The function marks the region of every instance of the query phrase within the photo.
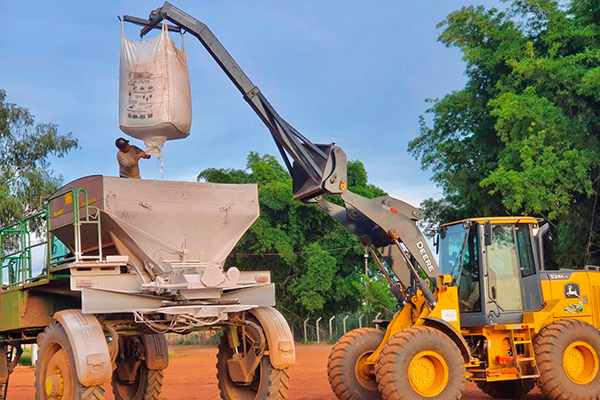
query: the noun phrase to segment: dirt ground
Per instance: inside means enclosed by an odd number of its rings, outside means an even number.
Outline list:
[[[219,399],[216,378],[216,348],[202,347],[175,347],[170,350],[175,356],[171,358],[169,367],[165,372],[164,386],[161,400],[198,400]],[[331,346],[323,345],[299,345],[297,349],[297,363],[291,371],[291,385],[289,393],[289,400],[336,400],[328,384],[326,372],[326,363]],[[8,400],[29,400],[34,399],[34,368],[18,367],[12,375],[10,381]],[[468,400],[486,400],[491,399],[479,391],[475,385],[468,383],[463,399]],[[536,389],[531,395],[527,396],[527,400],[541,400],[542,396]],[[107,390],[107,399],[114,400],[111,392]]]

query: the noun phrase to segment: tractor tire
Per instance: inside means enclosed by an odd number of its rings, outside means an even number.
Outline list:
[[[539,332],[534,341],[534,348],[540,375],[538,382],[540,389],[546,398],[550,400],[596,400],[600,391],[600,377],[599,368],[600,346],[600,332],[593,326],[583,321],[566,319],[553,322]]]
[[[361,328],[350,331],[340,338],[331,351],[328,360],[328,375],[330,386],[339,400],[381,400],[382,398],[379,392],[373,369],[369,371],[364,366],[364,362],[380,345],[384,337],[384,332],[373,328]]]
[[[287,369],[280,370],[275,368],[271,363],[268,355],[263,355],[259,365],[255,373],[255,378],[251,385],[245,386],[233,382],[228,372],[227,361],[233,355],[233,351],[230,347],[226,336],[224,334],[218,347],[217,362],[217,379],[222,400],[285,400],[288,396],[287,392],[289,387],[289,374]]]
[[[113,377],[111,383],[115,400],[159,400],[160,394],[162,390],[163,380],[164,375],[163,370],[149,370],[144,362],[141,362],[135,381],[131,383],[124,382],[119,378],[117,369],[113,373]]]
[[[521,380],[515,380],[491,382],[480,381],[476,382],[478,388],[491,397],[497,399],[518,399],[526,395],[535,387],[536,383],[535,379],[523,379]]]
[[[73,350],[64,329],[57,321],[45,328],[39,343],[38,360],[35,377],[36,400],[47,400],[51,398],[60,398],[64,400],[104,400],[104,389],[100,386],[85,387],[79,382],[75,367]]]
[[[376,378],[383,400],[421,400],[425,398],[439,400],[456,400],[461,399],[465,384],[465,371],[464,360],[456,344],[445,334],[433,328],[422,326],[413,326],[402,331],[393,336],[386,344],[378,359],[376,366]]]

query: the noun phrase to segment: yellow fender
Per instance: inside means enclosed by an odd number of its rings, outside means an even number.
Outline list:
[[[265,333],[268,346],[270,362],[277,369],[284,369],[292,367],[295,363],[295,349],[293,335],[287,322],[280,312],[272,307],[259,307],[247,311],[258,320]]]

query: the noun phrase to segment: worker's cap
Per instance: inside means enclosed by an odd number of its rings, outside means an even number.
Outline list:
[[[122,149],[126,148],[129,144],[129,141],[124,138],[120,137],[121,138],[116,139],[115,144],[117,148]]]

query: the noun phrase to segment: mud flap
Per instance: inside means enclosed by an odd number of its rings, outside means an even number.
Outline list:
[[[168,348],[165,336],[164,334],[149,334],[141,336],[144,346],[146,358],[145,362],[148,369],[151,370],[162,370],[167,368],[169,363]]]
[[[272,307],[259,307],[250,310],[249,313],[255,317],[259,322],[265,333],[267,341],[269,353],[269,358],[272,365],[277,369],[284,369],[289,368],[295,364],[295,349],[293,335],[287,322],[279,311]]]
[[[54,317],[61,325],[64,329],[66,333],[73,351],[76,372],[78,379],[83,386],[91,386],[102,385],[110,381],[112,377],[112,368],[108,346],[105,337],[103,329],[94,315],[85,315],[79,310],[72,309],[57,312]]]

